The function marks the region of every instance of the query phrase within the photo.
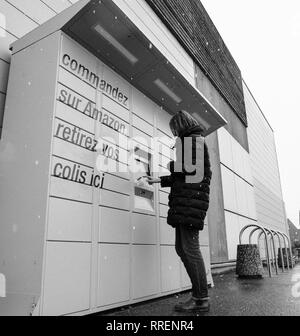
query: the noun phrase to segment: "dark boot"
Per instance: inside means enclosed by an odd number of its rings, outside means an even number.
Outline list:
[[[210,305],[209,304],[209,300],[207,299],[198,299],[190,298],[187,302],[179,304],[175,306],[175,311],[178,312],[186,312],[184,313],[193,312],[209,312]]]

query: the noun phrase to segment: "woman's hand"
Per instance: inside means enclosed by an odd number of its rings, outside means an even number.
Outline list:
[[[160,183],[161,181],[161,179],[160,178],[149,177],[148,176],[147,181],[150,185],[157,183]]]

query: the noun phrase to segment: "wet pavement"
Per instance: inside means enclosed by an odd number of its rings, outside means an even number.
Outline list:
[[[214,281],[215,287],[210,289],[211,305],[211,309],[209,313],[192,314],[176,313],[173,309],[174,305],[181,301],[185,301],[190,297],[190,293],[180,294],[138,305],[100,314],[100,316],[198,316],[296,316],[300,316],[300,265],[298,264],[294,269],[284,273],[280,270],[279,275],[274,275],[269,279],[265,274],[265,278],[258,280],[239,280],[233,272],[227,274],[214,276]]]

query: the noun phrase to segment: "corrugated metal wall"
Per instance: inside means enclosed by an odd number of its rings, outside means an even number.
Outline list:
[[[273,130],[268,123],[252,95],[247,86],[244,83],[244,93],[249,125],[248,130],[248,136],[254,187],[255,191],[258,224],[267,227],[287,232],[285,212],[277,157],[276,148]]]
[[[11,54],[9,50],[9,44],[13,42],[32,30],[66,8],[78,1],[79,0],[32,0],[28,1],[20,0],[0,0],[0,136],[2,129],[2,122],[7,85]]]

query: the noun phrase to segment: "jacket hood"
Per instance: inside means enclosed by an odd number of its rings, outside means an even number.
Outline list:
[[[194,126],[189,128],[179,137],[182,138],[188,137],[192,135],[195,136],[199,136],[203,137],[202,132],[202,128],[199,126]]]

